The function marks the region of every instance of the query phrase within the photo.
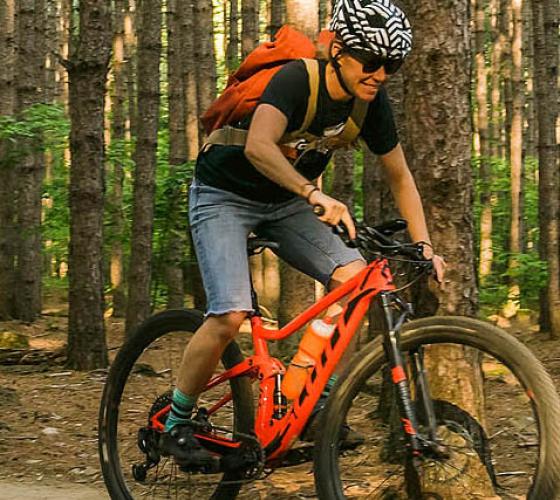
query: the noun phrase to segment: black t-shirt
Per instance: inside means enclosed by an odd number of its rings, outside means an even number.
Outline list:
[[[288,200],[296,195],[280,186],[260,173],[247,159],[241,146],[225,146],[215,145],[198,156],[195,175],[203,183],[238,194],[252,200],[264,202],[280,202]],[[276,73],[261,96],[260,103],[270,104],[280,110],[288,118],[287,133],[297,130],[301,127],[307,108],[307,103],[310,93],[307,71],[303,61],[298,60],[289,63]],[[369,106],[360,135],[373,152],[380,155],[390,152],[398,143],[398,137],[388,96],[385,89],[381,86],[374,100]],[[322,136],[325,132],[342,126],[350,115],[354,101],[333,101],[326,90],[325,77],[326,61],[319,61],[320,81],[316,114],[308,130],[313,135]],[[316,151],[309,151],[297,163],[297,170],[309,180],[314,180],[324,171],[330,159],[331,153],[323,154]],[[250,123],[251,116],[234,126],[247,129]]]

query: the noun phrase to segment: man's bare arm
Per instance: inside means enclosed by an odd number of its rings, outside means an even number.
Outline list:
[[[262,104],[257,107],[250,126],[245,148],[245,155],[258,171],[281,186],[301,196],[305,197],[310,188],[307,184],[310,182],[298,172],[283,155],[278,145],[281,138],[284,134],[287,126],[287,118],[283,113],[273,106],[266,104]]]
[[[400,144],[388,153],[381,156],[382,162],[388,183],[402,217],[408,221],[408,230],[414,242],[423,241],[431,244],[429,233],[427,226],[422,202],[413,177],[408,167],[404,153]],[[444,260],[438,255],[434,255],[433,250],[429,247],[425,247],[424,253],[425,257],[433,259],[435,269],[438,281],[442,283],[444,278],[445,264]]]
[[[283,155],[278,144],[285,132],[287,125],[287,119],[284,114],[272,105],[261,104],[256,109],[250,126],[245,148],[245,155],[258,171],[281,186],[307,199],[309,203],[319,205],[324,208],[324,214],[319,218],[324,222],[334,225],[342,222],[348,230],[351,238],[355,238],[355,229],[348,208],[342,203],[313,188],[309,181],[297,171]]]

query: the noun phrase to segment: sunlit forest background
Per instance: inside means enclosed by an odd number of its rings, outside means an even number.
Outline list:
[[[88,229],[71,223],[71,213],[97,213],[102,218],[102,254],[92,257],[102,262],[100,282],[78,277],[80,288],[103,286],[99,298],[78,306],[90,310],[102,307],[104,316],[127,316],[128,330],[157,308],[205,305],[188,233],[186,192],[193,176],[196,155],[204,139],[198,118],[220,92],[242,60],[258,43],[268,41],[297,7],[281,0],[114,0],[109,13],[95,5],[87,18],[72,0],[3,0],[0,8],[0,319],[36,320],[46,300],[67,300],[71,253],[87,243]],[[471,0],[465,69],[470,74],[470,175],[474,176],[474,224],[472,225],[478,299],[483,316],[498,314],[508,319],[520,314],[532,315],[543,330],[560,334],[551,327],[550,310],[558,307],[558,145],[556,128],[549,125],[558,120],[558,83],[547,88],[537,83],[554,81],[558,59],[557,4],[521,0]],[[322,181],[325,190],[350,205],[357,218],[379,223],[397,215],[380,177],[375,159],[367,150],[338,152]],[[252,264],[261,301],[271,317],[282,319],[282,281],[290,279],[272,254],[264,254]],[[404,104],[406,84],[423,71],[420,60],[410,60],[388,85],[405,150],[411,141],[421,141],[405,125],[423,109]],[[104,93],[104,151],[100,176],[86,179],[97,168],[89,159],[102,151],[88,128],[89,110],[95,109],[93,91]],[[92,77],[72,90],[72,78],[105,67],[107,71],[106,90],[102,80]],[[322,29],[327,25],[332,5],[325,0],[311,6]],[[419,169],[415,150],[408,155],[416,179],[432,169],[425,161]],[[455,119],[443,105],[434,119],[442,123]],[[70,158],[72,140],[80,151],[80,160]],[[419,184],[428,201],[434,194]],[[79,102],[91,101],[93,108],[80,107]],[[437,84],[424,91],[438,94]],[[417,37],[415,52],[425,43]],[[448,198],[450,206],[464,201]],[[298,15],[310,17],[301,6]]]

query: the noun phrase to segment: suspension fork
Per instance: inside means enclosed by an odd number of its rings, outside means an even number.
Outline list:
[[[416,390],[419,396],[426,419],[428,426],[429,439],[433,442],[438,442],[437,429],[437,422],[433,402],[428,385],[424,363],[424,348],[420,346],[412,352],[412,367]]]
[[[412,401],[408,379],[400,346],[400,330],[407,317],[412,314],[411,306],[389,292],[381,292],[380,297],[385,316],[387,327],[387,332],[384,337],[383,344],[385,352],[390,364],[392,381],[396,388],[398,408],[403,429],[408,439],[413,456],[420,456],[422,452],[422,442],[418,435],[418,423],[416,413]],[[395,303],[400,306],[401,311],[396,320],[392,307]]]

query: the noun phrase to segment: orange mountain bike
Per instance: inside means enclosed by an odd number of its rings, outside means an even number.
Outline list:
[[[554,386],[544,368],[526,347],[502,330],[484,322],[466,317],[432,317],[412,320],[413,309],[394,282],[389,262],[395,260],[409,263],[408,285],[431,271],[431,263],[422,259],[422,245],[402,244],[391,235],[407,226],[399,220],[377,227],[358,226],[357,244],[370,262],[363,271],[313,305],[281,329],[268,328],[260,315],[254,290],[255,312],[250,316],[254,354],[245,359],[237,342],[232,342],[223,354],[221,367],[202,393],[192,421],[198,438],[216,459],[201,469],[181,469],[172,458],[161,456],[157,445],[170,407],[171,393],[186,341],[203,321],[202,313],[192,310],[169,310],[149,318],[121,348],[111,367],[102,398],[99,421],[99,448],[104,479],[112,498],[234,498],[243,490],[256,499],[250,483],[281,467],[314,460],[315,485],[319,499],[382,498],[404,491],[408,498],[460,498],[479,497],[553,499],[560,489],[560,402]],[[299,396],[287,402],[280,388],[285,369],[281,361],[270,355],[267,342],[289,337],[345,296],[348,300],[318,360],[309,372]],[[324,410],[318,415],[321,430],[314,445],[305,445],[297,441],[328,381],[359,328],[373,300],[379,301],[387,325],[384,331],[358,353],[332,389]],[[364,442],[352,450],[340,445],[347,423],[363,435]],[[277,248],[276,243],[250,238],[248,250],[252,255],[265,247]]]

